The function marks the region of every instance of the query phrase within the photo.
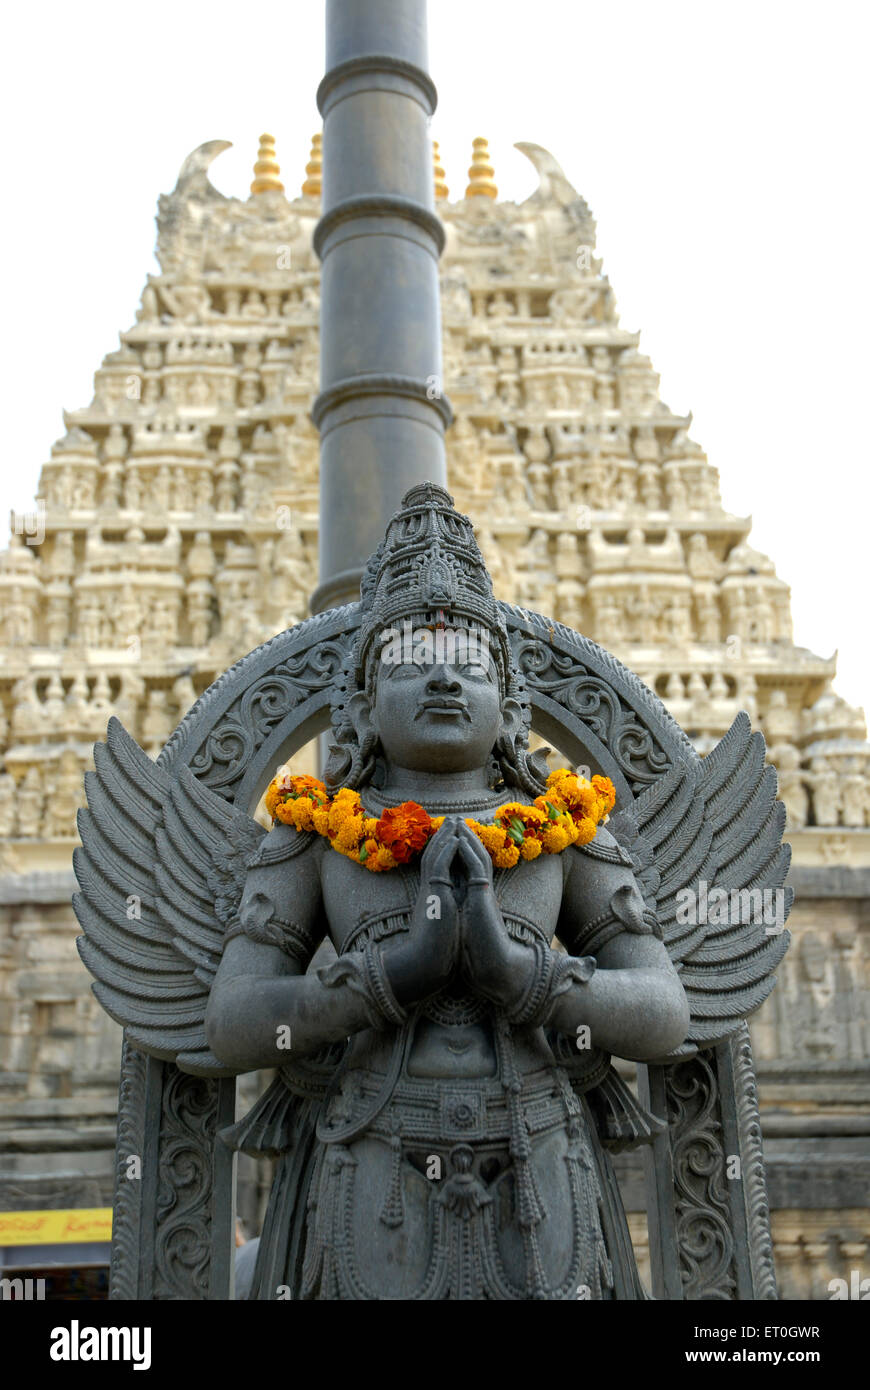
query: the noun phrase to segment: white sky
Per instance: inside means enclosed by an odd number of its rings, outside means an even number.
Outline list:
[[[694,411],[693,433],[720,470],[726,507],[754,517],[753,544],[772,555],[792,589],[796,641],[826,656],[840,648],[838,691],[870,711],[870,626],[867,619],[868,427],[864,417],[869,365],[867,8],[858,2],[614,0],[594,5],[584,0],[430,0],[430,68],[441,97],[433,125],[453,198],[463,192],[473,136],[488,136],[501,196],[521,200],[535,188],[535,172],[512,146],[519,139],[541,144],[555,155],[598,219],[599,243],[625,328],[636,329],[662,378],[662,396],[675,411]],[[183,158],[202,141],[221,137],[235,143],[212,167],[213,180],[225,193],[246,196],[260,130],[275,133],[287,192],[297,191],[319,119],[313,95],[323,71],[323,4],[313,0],[240,6],[236,0],[152,0],[146,5],[121,5],[116,0],[36,1],[4,14],[7,59],[0,94],[4,132],[3,309],[1,536],[6,537],[8,508],[28,509],[51,443],[63,433],[61,410],[90,402],[93,371],[131,322],[154,254],[156,196],[172,188]]]

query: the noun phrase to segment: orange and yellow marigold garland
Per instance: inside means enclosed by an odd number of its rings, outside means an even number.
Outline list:
[[[373,872],[387,871],[418,856],[441,825],[445,817],[430,817],[423,807],[411,800],[385,810],[379,818],[366,815],[358,792],[343,788],[331,798],[324,784],[312,776],[294,776],[281,771],[271,783],[266,794],[266,807],[273,820],[328,837],[332,847]],[[547,778],[547,792],[529,805],[511,802],[499,807],[491,824],[465,819],[489,853],[496,868],[514,867],[521,859],[531,861],[542,853],[557,854],[572,844],[589,844],[615,804],[615,790],[610,779],[596,775],[590,781],[562,768]]]

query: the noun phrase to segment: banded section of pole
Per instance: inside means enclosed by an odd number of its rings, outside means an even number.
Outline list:
[[[314,247],[321,260],[321,389],[311,413],[320,433],[320,584],[310,600],[312,613],[357,600],[363,565],[382,539],[386,525],[409,487],[428,480],[446,486],[444,432],[452,416],[442,388],[441,335],[438,262],[445,236],[435,211],[429,122],[438,98],[427,70],[426,0],[326,0],[326,73],[316,95],[323,120],[322,216],[315,231]]]

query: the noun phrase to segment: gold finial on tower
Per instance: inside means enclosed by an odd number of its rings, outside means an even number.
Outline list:
[[[466,199],[473,196],[485,196],[493,199],[497,198],[498,190],[493,178],[494,169],[490,161],[488,142],[485,138],[479,137],[473,140],[473,149],[472,162],[468,172],[470,181],[465,192]]]
[[[435,196],[436,200],[447,200],[449,193],[449,189],[445,180],[445,171],[440,161],[439,142],[433,141],[434,187]]]
[[[259,139],[258,158],[254,165],[254,179],[249,187],[252,194],[271,192],[284,192],[284,186],[279,178],[280,170],[275,151],[275,137],[264,132]]]
[[[312,137],[310,157],[306,167],[306,179],[302,186],[301,192],[304,196],[321,197],[322,167],[322,134],[318,132]]]

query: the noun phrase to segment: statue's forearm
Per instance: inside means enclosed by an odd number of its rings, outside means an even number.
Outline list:
[[[574,983],[557,999],[548,1023],[561,1033],[575,1037],[579,1028],[589,1027],[589,1044],[628,1059],[642,1061],[665,1055],[683,1042],[689,1028],[689,1009],[682,986],[676,974],[659,968],[640,967],[616,969],[600,969],[585,983]]]
[[[324,970],[311,975],[267,977],[239,976],[214,986],[205,1019],[206,1034],[213,1051],[227,1065],[242,1071],[278,1066],[297,1056],[307,1056],[330,1042],[340,1041],[372,1024],[371,1013],[362,995],[346,983],[324,984]]]

